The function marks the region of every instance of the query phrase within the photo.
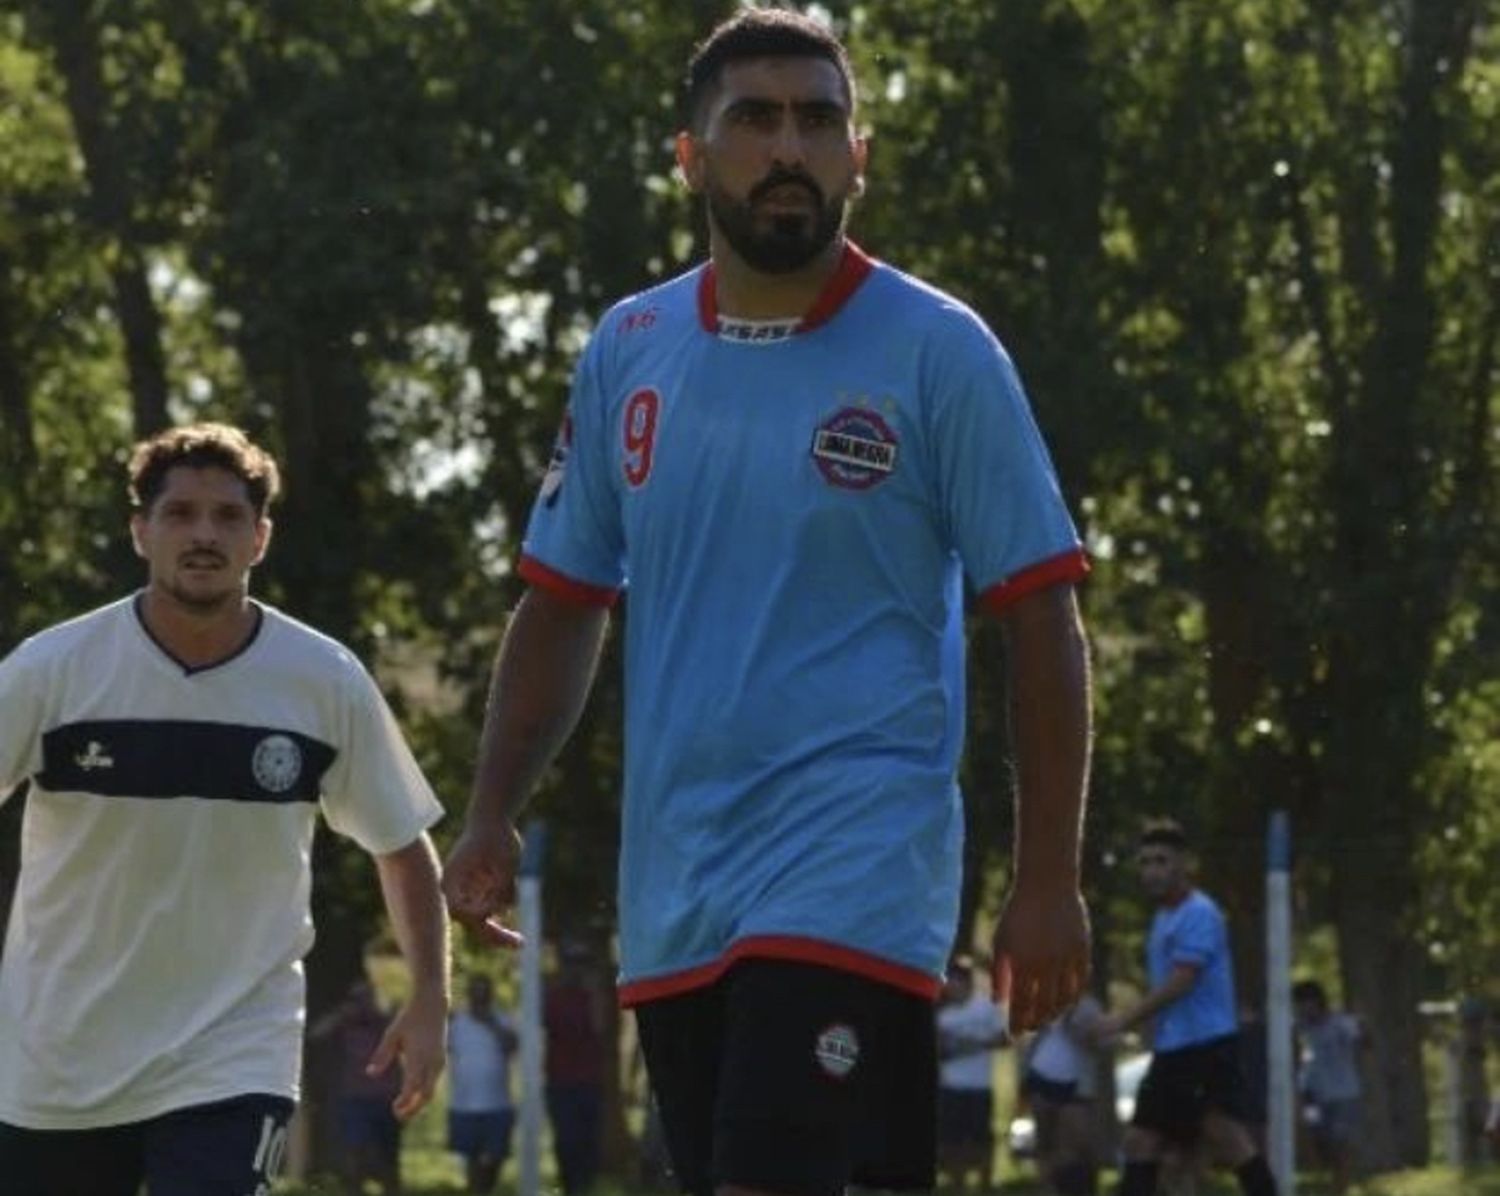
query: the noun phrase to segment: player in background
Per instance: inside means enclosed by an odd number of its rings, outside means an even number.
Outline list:
[[[1152,1060],[1138,1091],[1132,1122],[1125,1132],[1120,1196],[1151,1196],[1156,1190],[1161,1161],[1168,1145],[1191,1146],[1201,1138],[1215,1159],[1232,1167],[1246,1196],[1275,1196],[1276,1186],[1267,1162],[1246,1127],[1246,1092],[1240,1069],[1238,1014],[1226,921],[1216,902],[1191,882],[1187,837],[1181,826],[1170,818],[1150,821],[1139,838],[1137,859],[1143,888],[1156,907],[1147,942],[1149,990],[1136,1003],[1103,1019],[1096,1034],[1102,1042],[1114,1041],[1127,1030],[1152,1021]]]
[[[204,1196],[268,1194],[285,1150],[286,1127],[298,1090],[305,1011],[302,959],[314,940],[309,908],[311,848],[317,814],[372,853],[394,929],[411,971],[411,995],[369,1060],[372,1071],[402,1068],[396,1115],[409,1118],[429,1100],[443,1064],[448,997],[447,931],[436,856],[425,831],[442,813],[372,679],[347,649],[248,595],[249,574],[267,551],[279,474],[273,460],[235,428],[204,423],[165,432],[136,446],[129,465],[133,543],[148,572],[144,590],[32,637],[0,663],[0,799],[29,779],[18,887],[0,970],[0,1184],[7,1192],[107,1196]]]
[[[634,1010],[679,1182],[690,1192],[841,1193],[849,1183],[895,1189],[932,1187],[937,1063],[933,1008],[956,931],[963,831],[956,775],[964,725],[964,579],[1006,630],[1018,782],[1015,877],[992,949],[1015,1029],[1037,1025],[1076,999],[1087,973],[1089,935],[1078,872],[1089,736],[1087,652],[1072,587],[1087,571],[1084,555],[1012,363],[983,321],[956,300],[864,254],[844,233],[850,202],[863,190],[867,145],[856,129],[855,88],[844,47],[816,22],[784,9],[746,9],[712,32],[690,63],[676,162],[709,213],[710,261],[607,312],[578,364],[567,418],[526,534],[519,571],[528,583],[499,653],[467,824],[446,865],[449,908],[473,930],[501,941],[518,855],[517,820],[538,779],[573,729],[592,681],[611,605],[625,593],[625,785],[620,876],[621,1000]]]

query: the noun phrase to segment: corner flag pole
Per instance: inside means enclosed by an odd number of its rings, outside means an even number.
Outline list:
[[[541,996],[542,910],[542,874],[547,834],[544,821],[532,821],[526,828],[517,885],[517,911],[520,931],[524,939],[520,952],[521,980],[521,1025],[520,1032],[521,1080],[518,1196],[539,1196],[541,1189],[540,1167],[544,1101],[542,1001]]]
[[[1290,895],[1291,849],[1289,818],[1285,811],[1274,811],[1269,822],[1267,849],[1266,898],[1266,1016],[1268,1083],[1268,1162],[1283,1196],[1295,1196],[1295,1093],[1291,996],[1291,906]]]

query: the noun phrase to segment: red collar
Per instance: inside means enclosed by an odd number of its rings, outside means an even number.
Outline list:
[[[851,241],[846,239],[843,254],[837,267],[812,305],[803,316],[796,329],[799,334],[813,330],[832,319],[859,287],[874,268],[874,261]],[[715,334],[720,330],[714,267],[711,260],[702,271],[698,293],[698,303],[701,322],[705,331]]]

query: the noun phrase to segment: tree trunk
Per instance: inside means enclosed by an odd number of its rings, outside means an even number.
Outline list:
[[[1418,896],[1407,845],[1392,845],[1387,851],[1361,847],[1364,858],[1358,865],[1337,867],[1334,882],[1334,911],[1347,1004],[1368,1023],[1374,1067],[1368,1069],[1364,1116],[1369,1165],[1378,1171],[1425,1166],[1429,1160],[1428,1099],[1423,1070],[1421,1020],[1418,1010],[1425,957],[1420,940],[1392,926],[1391,908],[1415,908]]]
[[[363,495],[373,470],[369,431],[370,391],[344,336],[319,332],[275,312],[273,298],[254,294],[237,306],[245,313],[239,349],[253,388],[267,410],[277,411],[284,441],[280,456],[285,490],[261,583],[256,588],[322,632],[362,650],[356,578],[369,557]],[[376,883],[369,862],[354,845],[320,828],[314,854],[313,915],[318,937],[306,963],[309,1025],[336,1004],[363,970],[365,948],[379,916]],[[335,1116],[337,1061],[329,1050],[311,1049],[304,1073],[304,1103],[309,1120],[309,1167],[313,1174],[333,1172],[341,1160]],[[302,335],[293,342],[282,334],[290,328]]]
[[[135,434],[143,437],[168,426],[165,360],[161,340],[161,319],[149,287],[144,251],[136,231],[133,213],[133,191],[110,119],[97,12],[89,0],[51,0],[34,8],[35,20],[52,48],[65,85],[65,99],[89,180],[91,218],[107,241],[107,261],[115,293],[116,310],[124,340],[132,395]]]
[[[1325,620],[1329,657],[1324,840],[1342,848],[1333,868],[1332,893],[1346,997],[1371,1026],[1375,1064],[1366,1109],[1375,1167],[1422,1166],[1429,1157],[1426,1091],[1419,1011],[1426,957],[1418,932],[1420,892],[1413,849],[1425,827],[1419,778],[1428,744],[1423,694],[1459,553],[1453,546],[1419,540],[1415,530],[1430,526],[1436,508],[1427,456],[1442,457],[1445,447],[1417,418],[1432,383],[1434,305],[1428,278],[1438,223],[1445,133],[1439,94],[1461,77],[1475,12],[1468,0],[1432,0],[1409,6],[1403,46],[1397,123],[1391,134],[1390,273],[1377,292],[1357,277],[1349,280],[1372,318],[1360,362],[1362,383],[1351,409],[1337,410],[1327,497],[1341,550]]]
[[[14,298],[10,289],[11,261],[8,255],[0,254],[0,480],[9,492],[8,499],[19,513],[26,508],[25,491],[36,465],[36,446],[30,399],[18,346]],[[0,507],[0,517],[7,513]]]

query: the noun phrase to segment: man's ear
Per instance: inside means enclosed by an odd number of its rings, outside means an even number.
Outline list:
[[[866,189],[866,178],[869,156],[869,139],[864,136],[855,136],[853,144],[853,153],[855,172],[855,176],[851,189],[851,196],[855,198],[862,197]]]
[[[703,182],[703,164],[702,149],[695,135],[689,130],[684,129],[675,136],[675,155],[678,172],[689,190],[696,194],[702,190]]]
[[[138,510],[131,515],[129,525],[133,548],[137,556],[144,560],[148,557],[145,550],[143,540],[146,517],[144,513]]]
[[[274,525],[272,520],[268,517],[263,517],[257,521],[256,534],[256,547],[252,565],[260,565],[268,549],[271,540]]]

